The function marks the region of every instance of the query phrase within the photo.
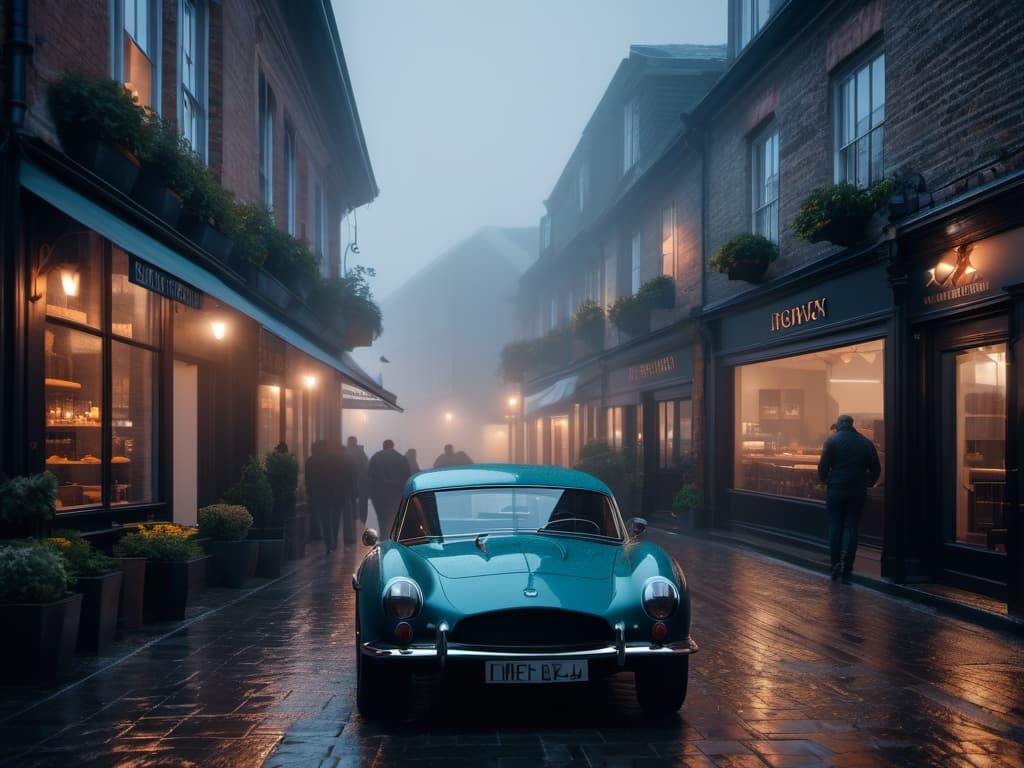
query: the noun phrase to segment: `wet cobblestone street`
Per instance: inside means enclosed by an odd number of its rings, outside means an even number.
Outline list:
[[[678,718],[651,723],[635,703],[631,676],[556,690],[444,688],[438,678],[417,678],[406,713],[393,722],[366,723],[354,709],[352,553],[307,557],[291,574],[237,596],[176,632],[170,624],[125,658],[97,661],[88,678],[51,691],[3,689],[0,729],[0,764],[24,766],[111,765],[353,766],[357,765],[634,766],[979,766],[1024,764],[1024,642],[1019,636],[984,628],[863,587],[832,583],[823,575],[721,543],[651,530],[649,535],[681,560],[693,594],[693,633],[702,650],[691,663],[689,696]]]

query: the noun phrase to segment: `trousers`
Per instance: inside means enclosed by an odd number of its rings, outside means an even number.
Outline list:
[[[831,563],[833,567],[841,563],[843,573],[849,575],[852,570],[858,544],[860,518],[866,501],[866,491],[851,491],[829,487],[827,491],[826,502],[828,517],[828,534]]]

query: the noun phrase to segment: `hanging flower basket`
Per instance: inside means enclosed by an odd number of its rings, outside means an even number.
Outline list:
[[[849,182],[841,182],[830,187],[817,188],[808,195],[791,222],[792,231],[797,238],[812,243],[826,241],[847,248],[863,239],[866,226],[872,215],[884,205],[892,195],[893,183],[887,180],[878,183],[867,189],[861,189]]]
[[[726,273],[729,280],[739,280],[754,283],[759,283],[763,281],[767,270],[768,264],[767,260],[762,262],[741,262],[734,265],[729,268]]]
[[[741,280],[753,283],[759,283],[763,281],[769,265],[778,255],[778,245],[763,236],[747,233],[743,233],[732,238],[721,246],[708,263],[708,268],[726,274],[730,280]]]
[[[871,214],[839,214],[823,222],[810,237],[810,242],[818,242],[825,241],[845,247],[852,245],[863,239],[866,225],[870,218]]]

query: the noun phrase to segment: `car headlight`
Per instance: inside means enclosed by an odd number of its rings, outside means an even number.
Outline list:
[[[642,602],[645,612],[651,617],[658,620],[666,619],[673,614],[678,604],[679,596],[675,585],[667,579],[662,577],[656,577],[648,581],[644,586],[642,593]]]
[[[417,614],[423,602],[421,590],[415,582],[409,578],[397,577],[388,582],[384,592],[384,605],[387,611],[395,618],[404,620],[409,619]]]

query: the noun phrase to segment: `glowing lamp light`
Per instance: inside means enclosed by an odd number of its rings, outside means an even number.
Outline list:
[[[60,274],[62,286],[67,297],[76,297],[79,289],[79,274],[76,270],[68,268],[62,268]]]
[[[508,406],[511,408],[515,408],[518,404],[518,398],[513,396],[508,398]]]
[[[210,325],[213,336],[218,341],[222,340],[225,336],[226,332],[226,323],[222,321],[212,321]]]
[[[447,423],[451,423],[453,420],[453,416],[452,412],[449,411],[444,413],[444,418]]]
[[[304,377],[304,382],[307,389],[314,389],[317,383],[317,378],[312,375],[308,375]]]

